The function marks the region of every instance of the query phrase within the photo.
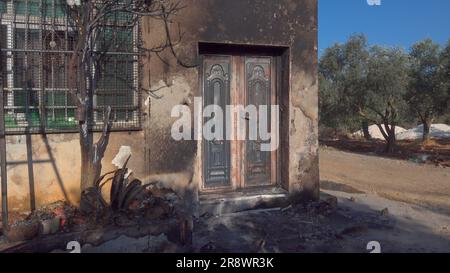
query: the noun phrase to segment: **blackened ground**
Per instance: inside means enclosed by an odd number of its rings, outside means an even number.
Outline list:
[[[322,191],[337,197],[338,205],[333,211],[319,204],[311,204],[307,206],[295,206],[280,210],[244,212],[219,216],[202,217],[196,223],[194,235],[194,251],[199,252],[350,252],[367,253],[367,244],[372,241],[378,241],[381,245],[381,252],[409,253],[450,252],[450,172],[448,168],[420,164],[405,161],[345,152],[327,148],[321,150],[320,157],[321,185]]]
[[[319,205],[307,206],[295,206],[282,210],[244,212],[219,216],[203,217],[197,222],[194,235],[194,252],[257,253],[275,252],[290,253],[338,253],[345,252],[368,253],[367,244],[372,241],[378,241],[381,245],[381,252],[408,253],[450,252],[450,217],[408,204],[388,200],[374,195],[360,194],[351,194],[333,191],[327,192],[338,197],[338,208],[332,211],[322,210]]]

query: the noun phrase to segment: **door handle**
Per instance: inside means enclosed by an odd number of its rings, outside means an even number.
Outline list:
[[[215,138],[211,141],[214,145],[223,145],[224,141],[223,143],[223,140],[220,141]]]

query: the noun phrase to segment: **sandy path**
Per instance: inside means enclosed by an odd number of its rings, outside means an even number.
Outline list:
[[[326,149],[322,149],[320,153],[320,159],[321,181],[329,181],[333,184],[343,184],[369,193],[373,193],[389,199],[411,203],[449,212],[450,212],[450,169],[418,164],[405,161],[389,159],[350,153]]]

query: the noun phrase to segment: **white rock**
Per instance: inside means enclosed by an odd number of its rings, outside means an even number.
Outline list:
[[[116,166],[118,169],[123,168],[124,165],[127,159],[132,155],[131,148],[130,146],[121,146],[121,147],[119,150],[119,151],[112,161],[112,164]],[[128,169],[126,176],[127,177],[132,173],[132,169]]]
[[[112,164],[116,166],[118,168],[122,168],[124,165],[127,159],[132,155],[131,148],[130,146],[121,146],[118,153],[112,161]]]
[[[433,138],[450,138],[450,126],[445,124],[432,124],[430,130],[430,137]],[[401,133],[397,134],[397,139],[402,140],[414,140],[421,139],[423,136],[423,125],[420,125],[416,127]]]
[[[377,125],[372,125],[370,126],[369,127],[369,133],[373,139],[377,139],[384,140],[383,134],[382,134]],[[363,137],[364,135],[362,130],[359,130],[353,134],[353,136],[358,137]],[[402,133],[403,132],[407,130],[401,127],[397,126],[396,127],[396,134]],[[383,126],[382,124],[383,128],[385,128],[384,124]]]
[[[421,139],[423,135],[423,124],[416,127],[408,130],[401,127],[396,126],[396,138],[399,140],[414,140]],[[430,130],[430,138],[450,138],[450,126],[446,124],[432,124]],[[384,138],[377,125],[370,125],[369,128],[369,133],[373,139],[377,139],[384,140]],[[364,131],[360,130],[352,134],[357,137],[364,137],[363,132]]]

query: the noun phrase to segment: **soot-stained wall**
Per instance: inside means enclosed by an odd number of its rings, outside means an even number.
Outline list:
[[[292,193],[302,192],[311,197],[317,197],[319,189],[318,150],[318,91],[317,68],[317,0],[183,0],[184,9],[173,18],[172,31],[177,34],[179,25],[184,38],[174,48],[181,61],[192,65],[199,64],[199,43],[213,43],[243,45],[255,45],[281,47],[285,49],[282,76],[286,83],[283,89],[281,121],[282,177],[281,183]],[[143,131],[134,132],[113,133],[103,163],[103,173],[116,168],[110,163],[122,146],[130,146],[133,154],[129,164],[135,175],[145,182],[160,181],[171,187],[185,197],[187,208],[195,208],[201,176],[201,143],[197,141],[174,141],[169,133],[175,119],[170,117],[173,106],[181,104],[193,106],[193,98],[201,96],[199,84],[199,67],[187,68],[179,66],[169,51],[160,55],[164,62],[153,54],[141,57],[142,86],[148,89],[157,90],[158,99],[143,93],[142,110]],[[78,134],[59,134],[46,137],[36,135],[32,137],[32,153],[34,161],[34,183],[37,206],[65,198],[75,203],[78,203],[80,167]],[[29,182],[26,161],[27,153],[24,135],[7,137],[8,168],[10,209],[29,210]],[[145,46],[150,47],[164,43],[164,28],[159,21],[144,20],[142,24],[142,38]]]
[[[318,91],[317,68],[317,1],[305,0],[245,0],[237,1],[207,0],[188,0],[182,2],[185,7],[174,19],[172,30],[176,36],[179,26],[183,34],[183,41],[175,46],[179,59],[186,64],[199,64],[199,43],[208,43],[270,46],[287,48],[286,53],[287,64],[282,68],[290,70],[283,72],[288,83],[283,95],[288,113],[281,113],[281,140],[284,150],[282,163],[283,175],[281,183],[293,193],[301,192],[314,199],[319,194],[318,145]],[[175,118],[170,117],[172,107],[179,104],[189,105],[193,112],[193,98],[201,96],[199,81],[199,67],[187,68],[178,65],[171,53],[167,52],[160,57],[146,57],[145,66],[144,82],[149,89],[158,90],[159,99],[149,98],[146,103],[147,120],[145,130],[148,153],[149,171],[154,179],[164,180],[176,188],[190,189],[194,199],[201,179],[201,151],[199,142],[193,141],[176,142],[171,139],[170,130]],[[143,39],[148,47],[164,43],[164,29],[160,21],[146,21],[143,25]]]

